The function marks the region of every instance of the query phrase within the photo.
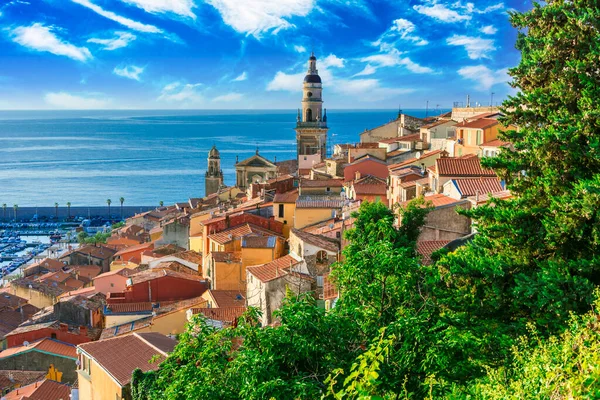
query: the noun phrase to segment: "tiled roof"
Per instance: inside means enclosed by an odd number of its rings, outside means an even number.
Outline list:
[[[422,257],[422,261],[423,265],[429,265],[432,261],[430,257],[432,253],[438,250],[443,247],[447,244],[451,242],[450,240],[436,240],[432,241],[417,241],[417,251]]]
[[[480,145],[480,147],[505,147],[510,145],[510,142],[503,141],[499,139],[495,139],[490,141],[489,141]]]
[[[335,187],[343,187],[343,179],[334,179],[316,180],[302,179],[299,186],[306,188],[312,188]]]
[[[176,344],[176,341],[157,333],[146,333],[142,334],[134,333],[131,334],[79,345],[79,348],[88,355],[123,386],[127,385],[131,380],[131,376],[133,371],[138,368],[145,372],[157,369],[160,362],[163,361],[168,352],[172,351]],[[148,362],[157,355],[161,356],[155,358],[153,363]]]
[[[6,308],[13,309],[17,308],[22,305],[26,304],[29,301],[25,299],[5,292],[0,294],[0,310]]]
[[[399,186],[405,189],[416,186],[417,182],[417,180],[412,180],[414,181],[403,182],[399,184]]]
[[[71,387],[65,384],[47,379],[42,380],[14,390],[2,397],[3,400],[66,400],[70,399],[71,391]]]
[[[80,278],[84,277],[90,280],[99,275],[102,270],[101,266],[91,265],[84,265],[80,266],[72,266],[70,270],[71,274],[78,274]]]
[[[469,158],[441,158],[436,160],[437,171],[439,176],[462,177],[497,176],[492,169],[483,169],[481,165],[479,157],[471,157]]]
[[[339,292],[329,278],[329,273],[328,274],[324,275],[323,286],[323,299],[326,300],[331,300],[336,298],[339,296]]]
[[[476,196],[471,196],[470,199],[477,202],[478,205],[486,202],[491,199],[504,199],[502,200],[508,199],[512,197],[512,193],[508,190],[498,192],[489,194],[484,194],[479,196],[479,200],[477,201]]]
[[[60,256],[59,260],[60,259],[66,258],[66,257],[76,253],[82,254],[84,256],[90,256],[95,258],[102,259],[102,260],[111,258],[117,251],[113,249],[105,246],[86,245],[73,250]]]
[[[344,207],[345,200],[338,196],[328,196],[306,195],[302,195],[297,199],[296,204],[296,208],[326,208],[335,209]]]
[[[420,134],[421,133],[418,133],[414,134],[403,136],[398,137],[397,140],[400,142],[404,142],[411,141],[409,142],[418,141],[421,139]]]
[[[437,121],[421,126],[421,129],[430,129],[435,127],[449,122],[454,122],[456,125],[456,122],[449,120],[444,120],[442,119]]]
[[[65,292],[69,290],[66,286],[57,284],[56,282],[42,282],[30,280],[30,279],[21,278],[11,281],[11,285],[27,288],[31,287],[32,290],[37,291],[44,294],[56,297]]]
[[[243,294],[237,291],[233,290],[209,290],[208,293],[214,300],[216,308],[240,307],[245,306],[245,298]]]
[[[247,267],[247,270],[258,279],[265,283],[276,279],[288,273],[290,267],[300,264],[302,262],[297,260],[290,255],[287,255],[265,264]]]
[[[481,195],[483,194],[494,193],[499,192],[504,190],[498,178],[490,178],[478,177],[476,178],[468,178],[456,179],[452,180],[452,181],[462,196],[472,196],[477,194]]]
[[[308,243],[320,248],[336,253],[340,251],[340,245],[339,241],[322,236],[303,231],[293,228],[291,233],[304,242]]]
[[[278,172],[281,174],[292,174],[296,172],[298,168],[298,160],[296,159],[292,159],[294,160],[289,160],[279,161],[274,164],[278,166]]]
[[[429,195],[424,197],[425,202],[431,203],[435,208],[461,202],[465,202],[467,200],[457,200],[443,194],[435,194]],[[398,203],[402,206],[406,205],[410,202],[408,201]]]
[[[51,321],[49,322],[20,326],[16,328],[12,331],[7,334],[6,333],[6,337],[20,334],[28,332],[35,331],[42,329],[51,327],[54,325],[58,326],[58,321]]]
[[[60,356],[76,359],[76,350],[75,346],[49,338],[44,338],[28,344],[29,345],[24,345],[12,347],[0,352],[0,359],[11,357],[20,354],[31,351],[41,351],[47,353],[51,353]]]
[[[235,253],[231,252],[211,252],[210,254],[212,258],[213,258],[215,262],[237,262],[241,261],[241,259],[239,255]]]
[[[413,164],[420,161],[421,160],[434,156],[439,155],[444,151],[442,150],[436,150],[424,154],[419,158],[414,158],[407,160],[404,161],[400,163],[394,164],[389,165],[388,168],[390,170],[394,170],[408,167]]]
[[[136,302],[134,303],[120,303],[110,304],[106,306],[107,313],[110,312],[110,314],[121,313],[137,313],[150,314],[153,309],[153,303],[149,302]]]
[[[242,238],[242,245],[241,243],[242,248],[274,248],[276,243],[276,236],[257,236],[247,235]]]
[[[36,382],[43,379],[47,373],[46,371],[32,371],[10,370],[0,370],[0,389],[5,388],[13,387],[16,385],[25,386],[31,383]]]
[[[497,119],[480,118],[473,121],[466,121],[458,124],[457,126],[458,128],[479,129],[486,129],[494,126],[500,123]]]
[[[45,258],[39,262],[31,265],[23,270],[27,271],[30,270],[34,270],[38,268],[43,269],[41,270],[56,271],[61,270],[64,265],[63,263],[55,259],[47,258]]]
[[[348,165],[355,165],[363,162],[370,161],[376,162],[380,164],[387,164],[383,161],[377,157],[373,156],[369,154],[366,154],[356,159]],[[377,143],[373,143],[376,144],[377,146]]]
[[[378,143],[388,144],[392,144],[398,141],[399,138],[397,137],[393,137],[395,138],[383,139],[378,141]]]
[[[295,203],[298,197],[298,189],[294,189],[294,190],[283,193],[279,193],[275,194],[273,201],[275,203]]]
[[[201,280],[201,277],[194,275],[183,273],[178,272],[168,269],[151,269],[143,271],[131,276],[132,284],[137,284],[160,278],[167,276],[176,278],[181,279],[197,281]]]
[[[224,322],[230,324],[234,323],[246,310],[246,307],[240,307],[214,308],[192,308],[192,314],[196,315],[201,314],[208,319]]]
[[[122,256],[124,254],[130,253],[132,252],[145,250],[154,248],[154,243],[150,242],[151,243],[144,243],[137,245],[126,247],[120,250],[116,253],[115,252],[114,257]]]
[[[182,259],[182,260],[191,262],[197,264],[202,264],[202,254],[197,252],[193,250],[188,250],[186,251],[180,252],[169,255],[168,257],[176,257]]]
[[[222,231],[208,236],[208,238],[220,244],[224,244],[228,243],[237,238],[240,238],[251,233],[255,233],[268,236],[276,235],[280,236],[276,233],[249,223],[244,224],[240,225],[226,229]]]
[[[115,275],[120,275],[126,277],[127,277],[136,273],[138,272],[129,268],[120,268],[122,269],[118,269],[104,273],[99,275],[94,278],[95,279],[103,278]]]
[[[103,329],[99,339],[102,340],[124,335],[148,327],[152,325],[153,317],[151,316],[147,316],[141,318],[108,328]]]
[[[356,194],[366,194],[381,195],[385,195],[387,191],[387,185],[386,180],[370,175],[368,175],[353,182],[353,188]]]

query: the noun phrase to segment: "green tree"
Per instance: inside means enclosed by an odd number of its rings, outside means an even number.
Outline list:
[[[110,210],[112,202],[111,199],[107,199],[106,201],[108,208],[108,218],[110,221],[111,217],[111,212]]]
[[[163,207],[164,206],[164,202],[162,201],[160,201],[159,204],[160,207]]]
[[[70,221],[71,217],[71,204],[72,203],[68,202],[65,204],[67,205],[68,213],[68,218]]]
[[[125,199],[124,197],[120,197],[119,202],[120,200],[120,217],[122,221],[123,219],[123,206]]]
[[[449,382],[464,382],[485,373],[485,368],[502,366],[510,357],[510,349],[517,337],[526,333],[528,324],[533,324],[541,336],[560,333],[566,326],[571,312],[582,313],[590,309],[594,287],[600,283],[600,110],[597,100],[600,95],[600,71],[597,66],[600,53],[600,8],[596,1],[548,1],[545,5],[535,4],[532,10],[523,13],[511,12],[511,22],[519,31],[517,46],[522,55],[521,64],[509,71],[519,92],[504,103],[505,118],[501,121],[509,128],[500,137],[514,144],[514,151],[504,149],[498,157],[483,161],[505,179],[513,195],[512,199],[493,202],[465,213],[474,219],[479,234],[470,245],[442,257],[436,264],[441,278],[434,295],[442,311],[439,334],[441,360],[452,360],[450,364],[439,363],[435,369]]]

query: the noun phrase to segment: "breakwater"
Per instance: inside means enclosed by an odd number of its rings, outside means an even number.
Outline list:
[[[19,207],[16,213],[17,221],[30,221],[37,216],[37,220],[52,220],[57,219],[62,222],[70,217],[73,218],[101,218],[117,220],[121,218],[121,208],[119,204],[112,203],[110,209],[110,217],[108,206],[71,206],[70,209],[65,206],[53,207]],[[122,209],[122,217],[127,218],[139,213],[154,209],[158,206],[126,206],[124,205]],[[15,220],[15,213],[13,205],[7,205],[6,209],[0,208],[0,221],[7,222]]]

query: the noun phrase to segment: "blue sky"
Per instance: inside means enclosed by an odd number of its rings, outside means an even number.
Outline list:
[[[118,109],[122,108],[161,109],[251,109],[298,108],[308,55],[314,49],[323,81],[326,106],[332,108],[424,108],[428,100],[431,107],[450,108],[454,102],[464,102],[467,94],[476,102],[488,105],[493,91],[495,103],[513,92],[508,85],[507,69],[518,64],[519,54],[514,48],[516,32],[508,22],[508,11],[530,8],[530,2],[486,0],[469,1],[459,0],[74,0],[0,0],[0,109]]]

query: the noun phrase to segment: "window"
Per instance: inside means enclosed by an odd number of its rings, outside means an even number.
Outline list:
[[[111,283],[110,286],[113,287],[114,287],[114,283]]]
[[[279,204],[278,207],[278,213],[279,218],[283,218],[284,216],[284,204]]]
[[[51,333],[51,339],[56,339],[57,338],[56,333]]]
[[[317,281],[317,287],[323,287],[323,285],[324,277],[322,276],[318,276],[316,277]]]
[[[301,256],[302,256],[302,248],[301,244],[298,244],[298,249],[297,247],[298,255]]]
[[[337,231],[339,232],[336,232],[336,238],[339,238],[337,239],[341,238],[341,232]]]
[[[330,187],[327,187],[326,190],[326,192],[330,192],[331,191]]]
[[[329,262],[328,261],[328,255],[326,251],[321,250],[321,251],[318,252],[316,258],[316,262],[321,264]]]
[[[477,140],[476,144],[479,145],[482,143],[482,132],[483,131],[479,130],[478,129],[477,134],[476,140]]]

